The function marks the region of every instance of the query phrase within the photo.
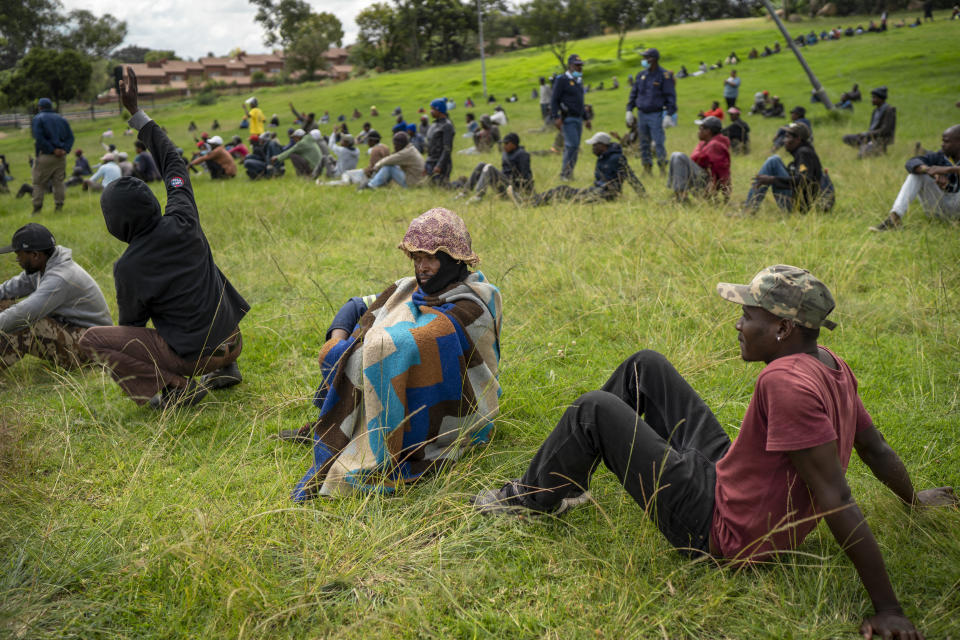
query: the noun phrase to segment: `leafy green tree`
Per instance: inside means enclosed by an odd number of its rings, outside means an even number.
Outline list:
[[[114,60],[125,63],[141,63],[145,62],[145,57],[151,50],[146,47],[142,47],[135,45],[129,45],[113,52],[112,57]]]
[[[122,43],[127,33],[127,27],[126,22],[118,20],[109,13],[99,17],[87,10],[80,9],[71,11],[60,25],[61,33],[56,40],[59,47],[65,49],[74,49],[95,58],[105,58],[113,50]]]
[[[11,69],[24,53],[33,47],[44,46],[56,35],[56,28],[60,23],[62,18],[59,12],[60,5],[58,0],[3,0],[0,6],[0,69]]]
[[[565,68],[568,48],[570,41],[588,36],[599,31],[595,8],[586,0],[533,0],[520,6],[521,12],[521,23],[536,46],[547,46],[557,59],[561,67]]]
[[[86,56],[74,50],[57,51],[52,49],[34,47],[21,59],[1,89],[11,104],[23,105],[31,103],[41,97],[49,97],[55,102],[58,109],[61,102],[71,100],[80,95],[89,85],[92,72],[92,65]]]
[[[155,62],[165,60],[180,60],[173,50],[150,50],[145,55],[143,61],[148,63],[151,62]]]
[[[341,24],[337,18],[331,14],[325,13],[313,14],[302,20],[285,50],[285,63],[288,69],[293,71],[302,70],[308,79],[312,79],[316,71],[327,67],[328,63],[324,55],[332,44],[342,44],[343,32]]]
[[[404,46],[405,34],[398,11],[388,4],[379,1],[362,10],[355,19],[359,30],[356,44],[351,51],[351,58],[353,62],[369,68],[392,69],[401,66],[405,56]]]
[[[304,21],[313,13],[311,5],[303,0],[249,0],[250,3],[258,8],[255,21],[261,24],[265,30],[264,43],[268,46],[279,44],[286,49],[303,25]]]
[[[642,23],[644,17],[651,7],[651,0],[601,0],[599,6],[601,18],[606,26],[615,29],[618,35],[617,54],[617,59],[622,59],[622,49],[626,34],[629,30],[639,27]]]

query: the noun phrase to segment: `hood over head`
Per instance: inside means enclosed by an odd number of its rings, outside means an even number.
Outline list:
[[[100,202],[107,230],[119,240],[128,243],[141,234],[151,231],[160,221],[162,214],[160,203],[145,182],[132,176],[115,179],[103,191]]]

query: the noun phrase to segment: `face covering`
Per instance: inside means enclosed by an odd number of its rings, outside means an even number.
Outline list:
[[[441,264],[440,268],[435,275],[425,282],[417,281],[424,293],[431,295],[441,291],[453,283],[465,280],[469,275],[469,271],[466,264],[453,258],[441,250],[434,255],[440,260]]]
[[[641,63],[644,69],[649,68],[650,64],[648,60],[647,59],[643,59]]]
[[[575,79],[577,78],[581,78],[582,76],[582,72],[578,71],[572,71],[571,74]]]

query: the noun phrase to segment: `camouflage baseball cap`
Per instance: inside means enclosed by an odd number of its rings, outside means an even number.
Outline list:
[[[836,323],[826,318],[835,307],[835,302],[828,288],[808,271],[797,267],[786,265],[773,265],[762,270],[754,277],[750,284],[742,285],[727,283],[718,283],[717,293],[726,300],[743,305],[760,307],[779,317],[789,319],[802,326],[813,329],[824,327],[831,330],[836,327]]]

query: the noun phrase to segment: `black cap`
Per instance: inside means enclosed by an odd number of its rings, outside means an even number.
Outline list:
[[[806,111],[804,107],[800,105],[796,106],[791,109],[791,113],[797,113],[799,117],[805,117],[805,113]]]
[[[573,54],[568,57],[567,65],[570,66],[576,64],[583,64],[583,60],[577,54]]]
[[[381,135],[377,130],[371,129],[367,134],[367,139],[370,140],[377,140],[377,141],[381,140]]]
[[[660,56],[659,51],[655,48],[648,48],[642,53],[642,57],[647,58],[651,58],[659,60]]]
[[[41,251],[51,249],[56,246],[55,238],[47,228],[37,223],[28,223],[15,231],[12,237],[11,244],[5,247],[0,248],[0,254],[10,253],[18,250],[27,251]]]
[[[519,145],[520,141],[519,136],[515,132],[511,132],[504,136],[503,141],[505,143],[509,142],[514,144]]]
[[[882,99],[882,100],[886,100],[888,96],[888,90],[886,86],[881,86],[872,90],[871,94],[876,96]]]

